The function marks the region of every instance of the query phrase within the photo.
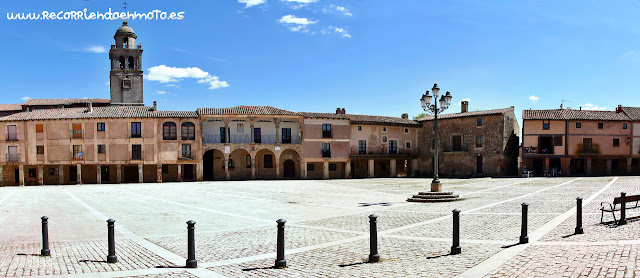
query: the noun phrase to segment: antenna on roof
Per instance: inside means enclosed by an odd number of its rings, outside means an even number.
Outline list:
[[[572,102],[570,100],[566,100],[565,99],[561,100],[560,110],[561,109],[563,109],[563,104],[566,102]]]

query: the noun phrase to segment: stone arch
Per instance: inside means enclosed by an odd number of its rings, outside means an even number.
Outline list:
[[[299,153],[295,150],[291,149],[286,149],[281,152],[279,161],[280,165],[280,173],[281,177],[286,178],[300,178],[301,174],[300,173],[300,157]]]
[[[275,153],[269,149],[260,149],[256,154],[255,158],[256,178],[261,179],[274,179],[277,177],[276,172],[277,162]]]
[[[175,122],[171,121],[165,121],[162,126],[163,136],[163,140],[177,140],[177,126]]]
[[[212,148],[204,152],[203,157],[203,180],[226,180],[226,175],[223,166],[225,156],[223,152],[214,148]]]
[[[122,56],[120,56],[118,62],[119,60],[119,67],[118,65],[119,69],[120,69],[124,70],[125,68],[125,58]]]
[[[251,178],[251,168],[252,166],[250,153],[246,149],[238,148],[231,152],[229,159],[229,163],[228,161],[229,166],[230,178],[234,180],[247,180]],[[248,155],[248,161],[246,160]],[[230,162],[233,161],[233,163]]]
[[[135,69],[135,59],[131,56],[129,56],[128,59],[128,69]]]

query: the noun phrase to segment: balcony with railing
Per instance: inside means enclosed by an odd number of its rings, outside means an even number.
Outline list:
[[[579,154],[588,155],[595,155],[599,153],[599,145],[593,145],[578,144],[578,152]]]
[[[9,162],[19,162],[19,154],[6,154],[6,161]]]
[[[232,135],[230,136],[223,139],[220,135],[205,134],[203,139],[205,144],[213,144],[224,143],[228,142],[234,144],[274,144],[278,143],[276,135],[268,135],[254,136],[252,141],[252,137],[249,135]],[[289,138],[281,136],[279,144],[300,144],[301,140],[300,136],[293,135]]]
[[[7,136],[7,141],[18,141],[18,134],[16,133],[8,133]]]
[[[75,160],[83,160],[83,153],[81,152],[71,152],[72,159]]]
[[[322,150],[322,157],[325,158],[330,158],[331,156],[331,151],[329,150]]]
[[[354,146],[351,147],[351,156],[359,156],[378,155],[376,156],[384,155],[391,156],[395,155],[402,156],[413,156],[417,154],[417,150],[415,149],[401,148],[397,148],[389,150],[387,145],[375,145],[371,146],[368,146],[365,148]]]
[[[442,152],[445,153],[450,153],[465,152],[469,152],[469,144],[467,143],[454,144],[446,142],[443,144],[442,145]]]

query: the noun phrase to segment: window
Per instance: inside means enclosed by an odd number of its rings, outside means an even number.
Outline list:
[[[602,123],[598,123],[598,129],[603,129],[604,124]]]
[[[264,155],[264,168],[273,168],[273,156],[269,154],[265,154],[267,155]]]
[[[191,158],[191,144],[182,144],[182,157]]]
[[[141,152],[141,145],[137,144],[136,145],[132,145],[132,160],[141,160],[142,155]]]
[[[331,143],[322,143],[322,157],[331,157],[330,144]]]
[[[385,128],[384,126],[382,129],[383,132],[386,132],[387,130],[386,126]]]
[[[235,164],[233,160],[234,159],[229,158],[228,163],[228,165],[229,169],[233,169],[235,168]]]
[[[331,163],[330,165],[329,163],[329,170],[332,171],[336,171],[337,167],[335,163]]]
[[[389,154],[397,154],[397,141],[395,140],[389,140]]]
[[[73,135],[72,138],[82,138],[82,125],[80,124],[72,124]]]
[[[182,123],[181,128],[181,134],[182,140],[195,140],[195,126],[193,123],[189,122],[184,122],[186,123]]]
[[[323,124],[322,127],[322,137],[325,138],[330,138],[332,137],[331,132],[331,124]]]
[[[42,133],[43,131],[43,124],[36,124],[36,132],[38,133]]]
[[[122,84],[123,89],[130,89],[131,87],[131,80],[124,80],[123,79]]]
[[[239,133],[243,133],[244,131],[244,125],[240,123],[238,123],[237,126],[237,132]]]
[[[120,56],[119,59],[119,68],[121,69],[125,69],[125,58],[122,56]]]
[[[361,131],[362,127],[361,129],[361,126],[357,126],[357,130],[360,131]]]
[[[407,141],[406,143],[405,141],[405,148],[410,149],[411,147],[411,142]]]
[[[545,130],[549,130],[550,128],[550,120],[543,120],[543,129]]]
[[[259,144],[260,142],[261,144],[261,128],[254,128],[254,142]]]
[[[358,154],[366,154],[366,140],[359,140],[358,143]]]
[[[586,152],[591,152],[592,148],[592,138],[583,138],[583,151]]]
[[[168,165],[164,164],[162,166],[162,173],[165,174],[169,173]]]
[[[105,131],[105,123],[97,123],[97,131]]]
[[[128,68],[130,69],[134,69],[135,67],[135,61],[133,57],[131,56],[129,56],[128,59]]]
[[[246,155],[246,168],[249,168],[247,169],[251,168],[251,157],[250,155]]]
[[[291,128],[282,128],[282,143],[285,144],[291,144],[292,140],[291,139]]]
[[[42,145],[38,145],[37,148],[37,154],[40,155],[44,154],[44,146]]]
[[[307,171],[314,171],[315,165],[311,163],[308,163],[307,166]]]
[[[404,131],[405,134],[409,134],[409,129],[407,128],[405,128]]]
[[[613,141],[613,147],[619,147],[620,143],[620,142],[619,138],[614,138]]]
[[[35,178],[36,176],[36,168],[29,168],[28,170],[28,174],[29,178]]]
[[[227,142],[226,137],[226,128],[224,127],[220,127],[220,136],[221,140],[220,143],[225,143]]]
[[[56,167],[50,167],[49,170],[49,176],[58,176],[58,168]]]
[[[176,140],[177,138],[177,127],[175,123],[171,122],[167,122],[163,123],[163,140]]]
[[[453,135],[452,138],[452,151],[462,151],[462,136],[460,135]]]
[[[12,162],[17,162],[19,161],[18,148],[17,146],[8,146],[7,161]]]
[[[576,122],[575,124],[577,129],[581,128],[581,122]]]
[[[554,137],[554,146],[562,146],[562,140],[563,136],[561,135],[557,135],[555,136]]]
[[[476,138],[476,148],[480,148],[483,147],[483,135],[477,135]]]
[[[622,126],[623,129],[627,129],[627,123],[623,123]]]
[[[477,118],[477,126],[482,126],[483,124],[483,118],[479,117],[481,118]]]
[[[98,154],[105,154],[106,152],[106,146],[104,145],[99,145],[98,144],[97,149]]]
[[[139,122],[132,122],[131,125],[131,138],[141,138],[141,123]]]
[[[82,160],[83,158],[82,145],[73,145],[73,159],[76,160]]]

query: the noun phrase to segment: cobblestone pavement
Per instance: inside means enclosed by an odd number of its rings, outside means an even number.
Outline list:
[[[302,181],[258,181],[22,187],[0,187],[0,277],[46,276],[72,277],[456,277],[640,277],[640,266],[637,255],[640,244],[640,209],[629,210],[627,225],[616,225],[610,213],[604,215],[604,223],[600,223],[600,202],[610,202],[623,191],[631,195],[640,194],[640,177],[584,177],[580,178],[517,178],[443,179],[444,190],[458,193],[464,200],[451,203],[420,204],[406,202],[406,198],[428,188],[430,179],[385,179]],[[276,254],[276,222],[280,217],[287,220],[285,231],[287,269],[272,269]],[[197,269],[183,269],[187,255],[186,220],[195,220]],[[379,263],[367,263],[369,251],[369,214],[378,214]],[[109,217],[116,220],[116,251],[119,261],[114,264],[106,264],[106,222]],[[460,221],[461,254],[451,256],[452,209],[461,209]],[[38,256],[41,246],[40,218],[48,215],[51,257]],[[528,227],[529,244],[519,244],[522,202],[529,203]],[[584,199],[583,210],[584,234],[574,235],[576,196]]]

